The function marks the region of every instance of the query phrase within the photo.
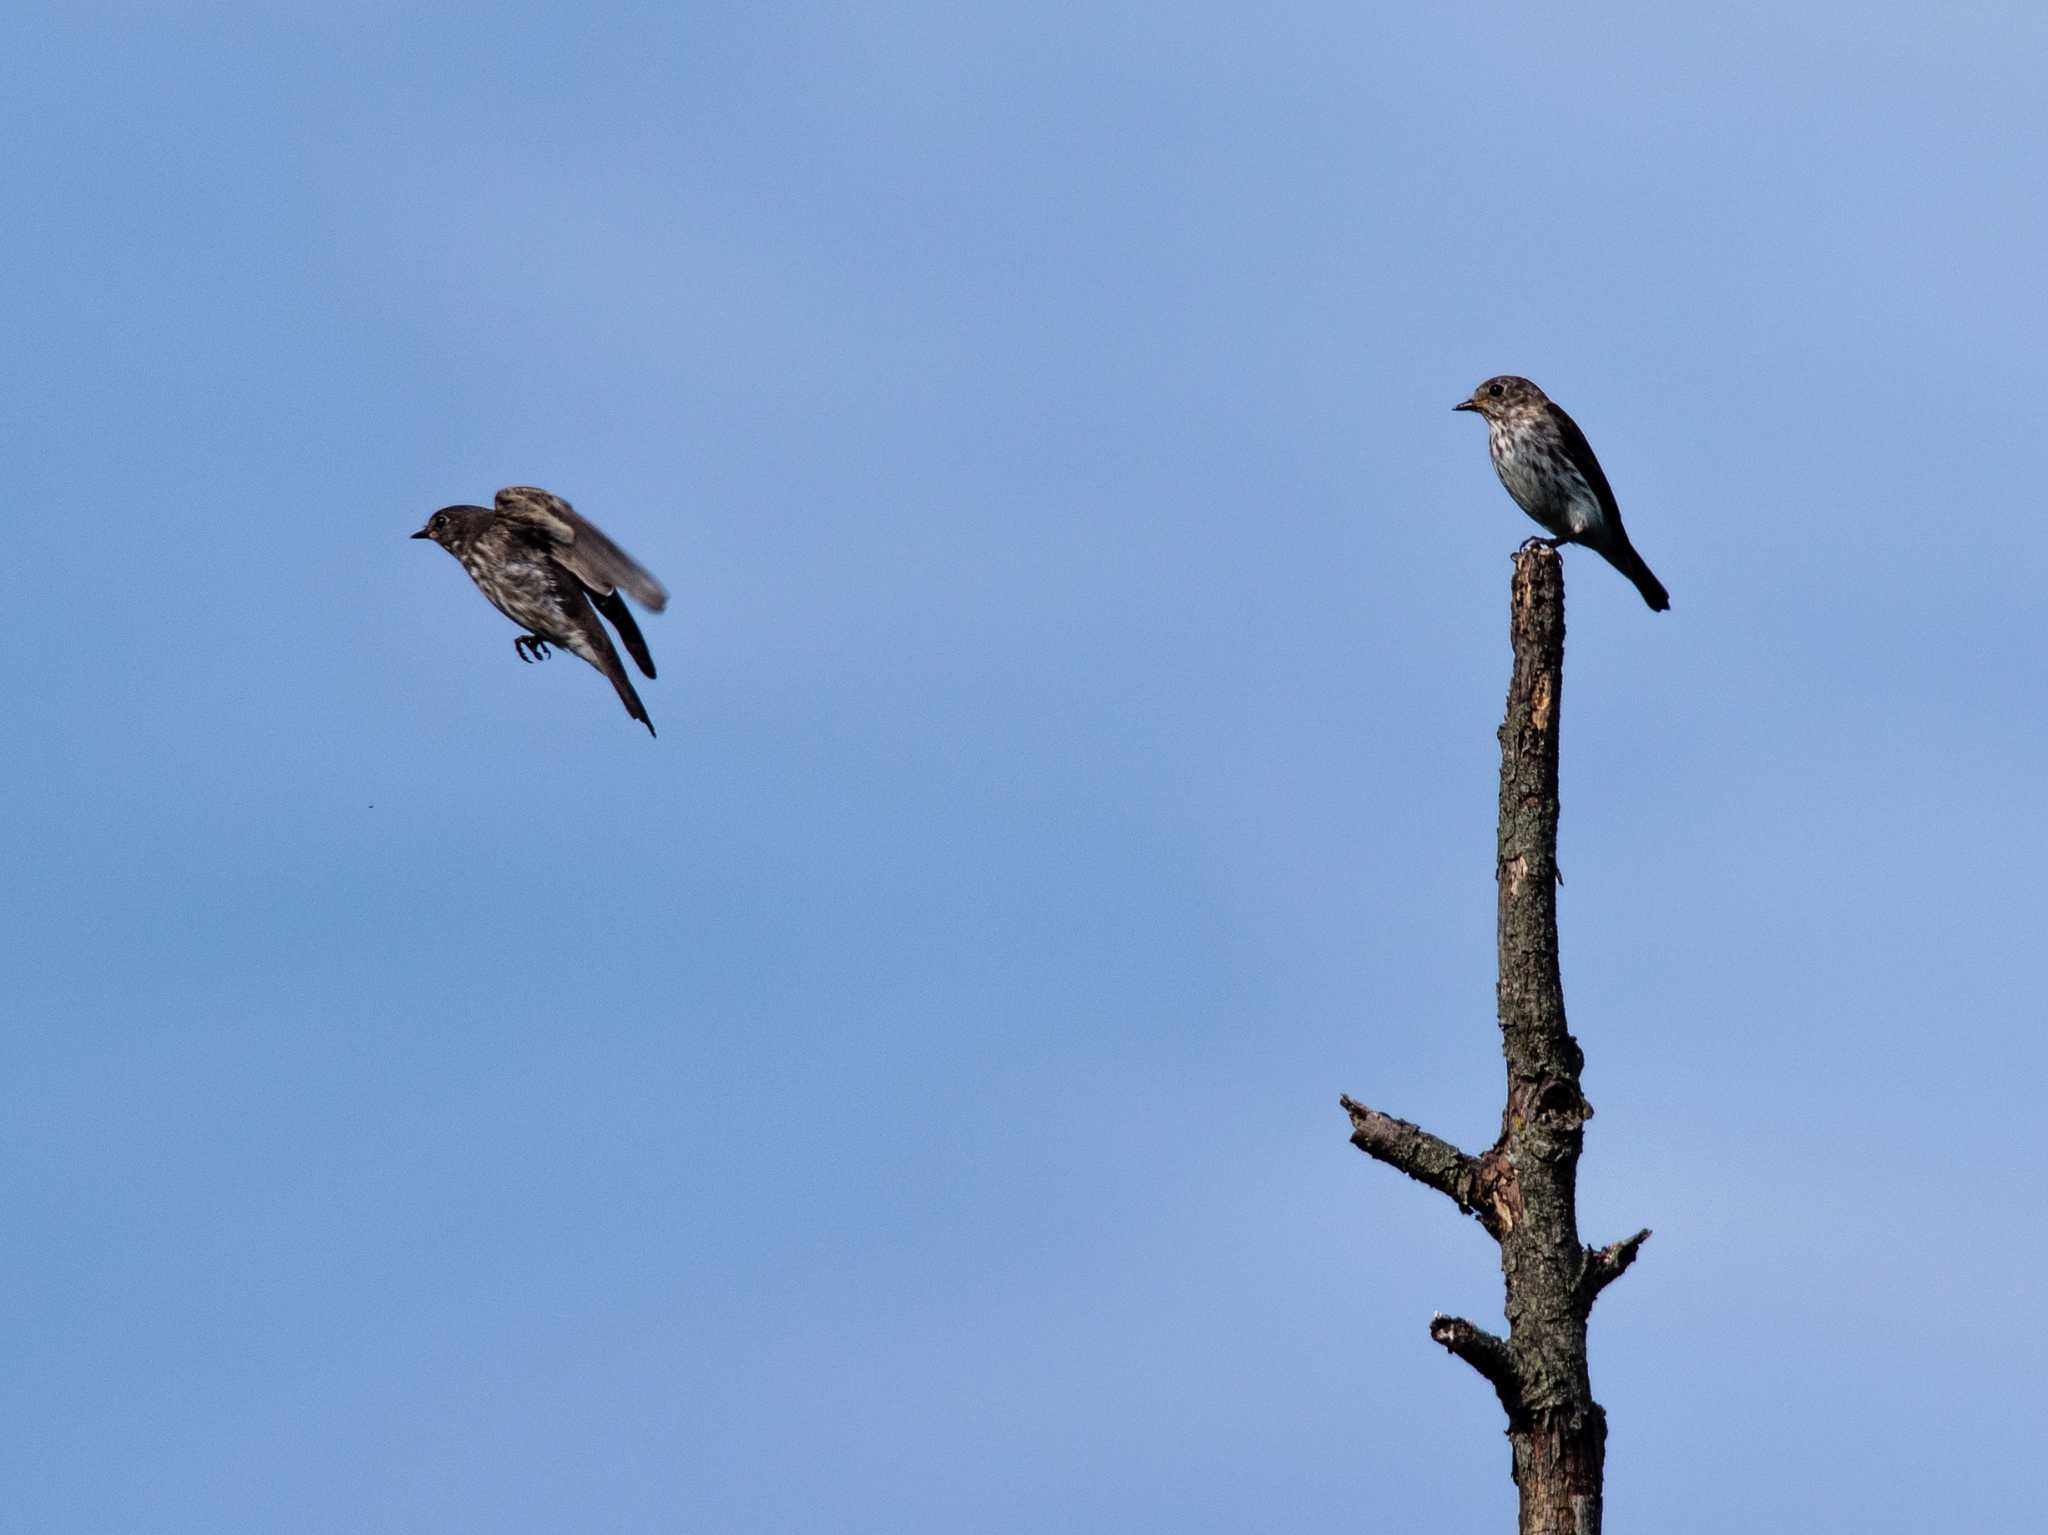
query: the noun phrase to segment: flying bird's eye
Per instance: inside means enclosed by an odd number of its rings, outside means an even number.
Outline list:
[[[1491,397],[1498,398],[1504,394],[1504,386],[1498,383],[1494,383],[1488,386],[1488,393]]]

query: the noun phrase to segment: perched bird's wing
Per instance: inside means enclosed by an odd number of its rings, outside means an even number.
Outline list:
[[[1567,454],[1597,496],[1605,522],[1581,535],[1579,540],[1600,553],[1634,583],[1652,612],[1669,610],[1669,594],[1631,544],[1623,523],[1616,499],[1587,439],[1570,416],[1553,402],[1548,407],[1553,414]]]
[[[668,595],[659,582],[560,497],[534,487],[515,486],[499,490],[495,498],[496,515],[503,521],[530,529],[547,541],[552,559],[578,579],[595,597],[611,597],[621,587],[650,611],[662,612]],[[636,646],[629,640],[637,661],[645,651],[644,643]],[[641,662],[648,675],[653,675],[650,664]]]
[[[1588,440],[1572,418],[1552,401],[1547,403],[1559,430],[1568,456],[1597,496],[1602,511],[1617,527],[1620,523],[1620,515],[1616,498]]]

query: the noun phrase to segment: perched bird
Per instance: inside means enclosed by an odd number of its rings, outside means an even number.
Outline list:
[[[1499,375],[1484,382],[1453,409],[1479,412],[1488,423],[1491,460],[1503,485],[1524,512],[1555,536],[1548,543],[1576,542],[1595,550],[1630,579],[1654,612],[1669,609],[1669,594],[1630,544],[1615,497],[1586,437],[1571,417],[1528,379]]]
[[[610,679],[630,716],[655,730],[597,613],[608,618],[644,676],[657,675],[649,650],[621,590],[657,614],[665,608],[668,596],[660,583],[561,498],[535,487],[512,486],[498,491],[494,508],[457,504],[437,510],[413,537],[433,540],[457,558],[489,602],[528,632],[514,641],[521,660],[546,659],[550,646],[561,646],[580,656]]]

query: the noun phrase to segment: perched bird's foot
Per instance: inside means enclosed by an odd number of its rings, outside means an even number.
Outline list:
[[[548,658],[550,651],[548,644],[537,635],[521,635],[515,641],[515,650],[523,661],[530,663],[535,660],[544,660]]]
[[[1531,535],[1517,549],[1518,554],[1541,548],[1555,553],[1566,540],[1561,537],[1546,537]]]

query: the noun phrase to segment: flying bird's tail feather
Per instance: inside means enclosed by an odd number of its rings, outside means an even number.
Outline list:
[[[607,673],[629,715],[645,725],[651,736],[657,735],[655,729],[623,666],[614,656]]]
[[[561,641],[611,682],[630,716],[646,725],[651,735],[655,734],[655,729],[604,626],[586,606],[576,620],[575,631]]]
[[[629,608],[616,590],[603,595],[591,594],[591,598],[599,612],[609,619],[642,673],[650,679],[656,678],[656,670],[647,644]]]
[[[1600,547],[1599,552],[1634,584],[1651,610],[1659,612],[1668,610],[1670,605],[1667,591],[1623,535],[1612,547]]]

